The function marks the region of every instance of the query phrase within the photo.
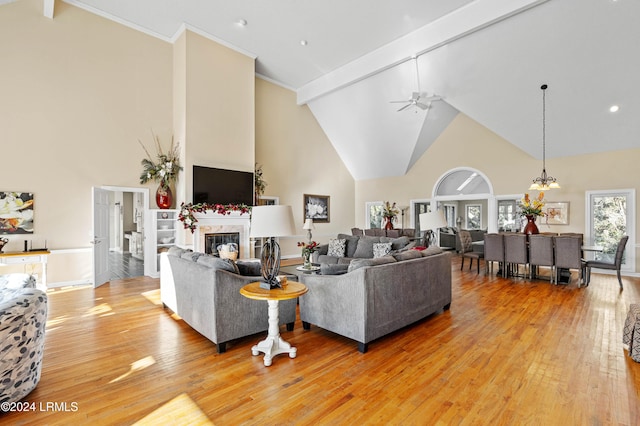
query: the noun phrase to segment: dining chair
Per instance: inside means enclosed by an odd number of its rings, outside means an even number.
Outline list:
[[[525,276],[527,276],[527,269],[529,261],[528,258],[527,235],[519,233],[512,234],[504,234],[504,242],[505,264],[507,268],[516,267],[516,276],[519,265],[524,265],[525,269]]]
[[[584,281],[584,275],[585,262],[582,258],[582,239],[578,236],[559,236],[555,238],[555,282],[558,283],[558,277],[562,270],[566,270],[577,269],[579,274],[578,288]]]
[[[480,270],[480,259],[484,259],[484,252],[473,251],[472,238],[470,232],[465,230],[461,230],[457,233],[461,244],[461,270],[463,269],[464,263],[465,258],[470,258],[469,269],[471,269],[473,263],[473,259],[476,259],[477,267],[477,274]]]
[[[629,236],[623,236],[620,240],[617,246],[615,257],[613,263],[597,260],[590,260],[586,262],[585,266],[586,272],[586,276],[585,285],[589,285],[590,280],[591,268],[605,269],[610,270],[616,270],[619,284],[621,291],[623,288],[623,284],[621,278],[621,266],[624,252]]]
[[[498,262],[503,277],[506,277],[506,269],[504,266],[504,240],[502,234],[494,233],[487,233],[484,237],[484,257],[486,265],[486,271],[489,272],[489,266],[491,269],[491,274],[493,271],[493,263]]]
[[[538,234],[533,234],[529,236],[529,262],[530,266],[529,273],[529,278],[532,279],[537,275],[537,268],[542,266],[550,268],[550,280],[553,284],[556,277],[554,259],[554,237],[550,235]]]

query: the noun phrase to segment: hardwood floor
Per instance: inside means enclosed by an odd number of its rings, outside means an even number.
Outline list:
[[[590,287],[578,289],[575,284],[555,286],[546,281],[498,278],[460,269],[459,258],[453,258],[453,301],[451,309],[371,343],[366,354],[359,353],[355,342],[316,327],[306,332],[298,319],[293,332],[282,331],[283,337],[298,348],[298,357],[276,356],[271,367],[264,367],[261,356],[251,356],[251,348],[266,332],[229,343],[225,354],[217,354],[214,345],[159,305],[159,280],[145,277],[114,281],[95,290],[88,287],[52,290],[42,377],[39,385],[25,400],[36,404],[36,412],[6,413],[0,419],[5,424],[134,424],[178,397],[195,403],[213,424],[303,424],[504,425],[633,425],[640,424],[640,363],[633,362],[622,348],[621,337],[628,304],[640,301],[640,280],[625,278],[622,293],[614,276],[593,274]],[[164,409],[173,413],[161,423],[187,424],[186,416],[197,417],[192,406],[175,401]]]

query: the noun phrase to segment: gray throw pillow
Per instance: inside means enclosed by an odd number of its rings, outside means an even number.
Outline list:
[[[329,242],[328,253],[326,255],[336,257],[345,257],[346,247],[346,239],[331,239]]]
[[[356,236],[344,234],[338,234],[337,238],[340,239],[345,239],[346,241],[346,250],[345,257],[354,257],[354,254],[357,248],[358,242],[360,238],[360,236]]]
[[[232,260],[228,259],[224,259],[217,257],[209,255],[203,255],[198,258],[196,262],[199,264],[210,267],[214,269],[226,270],[227,271],[238,274],[238,269],[236,265]]]
[[[397,238],[381,237],[380,240],[382,242],[388,242],[392,243],[392,250],[400,250],[409,245],[411,241],[410,241],[409,237],[405,236],[402,236]]]
[[[245,276],[262,276],[261,266],[261,262],[249,261],[237,261],[236,264],[239,274]]]
[[[204,253],[198,252],[194,252],[190,250],[185,250],[181,256],[181,258],[188,260],[190,260],[195,262],[199,259],[198,258],[204,255]]]
[[[347,273],[349,265],[347,264],[322,264],[320,268],[320,273],[323,275],[339,275]]]
[[[387,255],[382,257],[377,258],[365,259],[353,259],[349,264],[348,269],[348,273],[358,269],[371,266],[376,266],[390,263],[394,263],[397,261],[391,256]]]
[[[420,252],[423,257],[425,257],[433,255],[442,253],[443,251],[440,247],[436,246],[431,246]]]
[[[409,251],[404,251],[394,254],[393,257],[398,261],[402,261],[414,259],[423,257],[422,256],[419,250],[407,250]]]
[[[380,242],[380,237],[375,237],[365,236],[359,238],[358,244],[353,256],[355,258],[373,258],[373,244]]]
[[[382,243],[374,243],[373,246],[373,258],[378,258],[387,255],[391,252],[392,245],[393,244],[389,242],[385,243],[380,242]]]

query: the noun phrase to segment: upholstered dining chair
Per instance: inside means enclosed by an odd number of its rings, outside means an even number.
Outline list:
[[[555,243],[555,282],[558,283],[558,276],[561,270],[566,269],[570,270],[575,269],[579,271],[579,275],[578,288],[584,280],[584,271],[585,263],[582,257],[582,239],[577,235],[572,236],[562,236],[554,237]]]
[[[605,269],[610,270],[616,270],[620,288],[622,291],[623,285],[621,278],[621,268],[622,260],[625,248],[629,237],[624,235],[619,242],[616,251],[615,257],[613,263],[596,260],[591,260],[586,262],[585,266],[586,274],[585,285],[588,285],[590,281],[591,268]]]
[[[504,234],[505,264],[507,268],[515,267],[516,271],[514,275],[518,275],[517,270],[520,264],[525,266],[525,276],[527,276],[528,256],[527,235],[519,233],[514,233],[512,234]]]
[[[537,272],[537,268],[542,266],[550,268],[550,280],[553,284],[556,277],[554,259],[554,236],[541,234],[534,234],[529,236],[529,265],[530,263],[529,275],[530,279],[534,278],[534,272]]]
[[[488,233],[484,235],[484,255],[486,266],[486,270],[488,273],[490,269],[493,273],[493,263],[498,262],[500,266],[503,277],[506,277],[506,269],[504,266],[504,242],[502,234],[492,233]]]
[[[472,239],[470,232],[465,230],[460,230],[458,233],[458,237],[460,238],[461,248],[461,270],[463,269],[464,263],[464,258],[470,258],[469,269],[471,269],[473,263],[473,259],[476,259],[477,267],[477,274],[480,270],[480,259],[484,258],[484,252],[478,252],[473,250]]]

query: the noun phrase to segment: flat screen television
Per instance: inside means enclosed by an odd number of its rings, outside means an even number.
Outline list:
[[[240,204],[253,205],[254,195],[254,174],[251,172],[244,172],[240,171],[214,168],[193,165],[193,203],[226,204]]]

